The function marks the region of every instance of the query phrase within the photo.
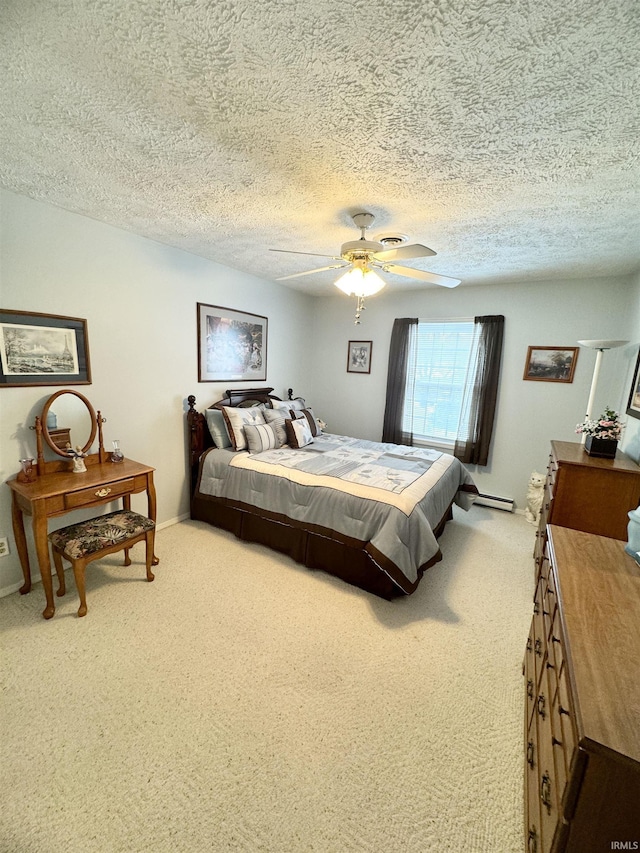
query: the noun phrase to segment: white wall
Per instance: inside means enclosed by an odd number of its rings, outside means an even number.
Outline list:
[[[106,418],[105,443],[108,450],[117,437],[126,456],[154,466],[160,524],[188,513],[185,416],[187,395],[194,393],[201,408],[220,398],[230,383],[198,383],[196,312],[197,301],[268,316],[268,342],[267,381],[281,397],[287,387],[302,388],[307,384],[307,354],[313,345],[306,322],[316,300],[276,284],[249,276],[195,256],[3,190],[0,195],[0,308],[82,317],[87,320],[93,384],[76,386]],[[46,399],[62,386],[27,388],[0,387],[0,475],[3,482],[16,474],[21,456],[35,456],[35,434],[29,430]],[[11,526],[10,491],[5,485],[0,490],[0,536],[9,536],[11,555],[0,559],[0,593],[16,589],[23,582]],[[145,508],[145,498],[135,495],[131,506]],[[74,516],[68,515],[49,526],[70,523]],[[37,564],[31,547],[32,574],[38,576]],[[30,521],[25,524],[31,546]]]
[[[624,414],[640,336],[640,279],[614,278],[597,280],[502,284],[454,289],[431,288],[420,291],[385,292],[368,300],[362,323],[355,327],[353,301],[339,295],[321,299],[315,315],[315,337],[322,351],[313,361],[312,404],[318,416],[328,421],[330,430],[376,440],[381,439],[384,410],[389,343],[394,318],[410,316],[426,319],[469,317],[481,314],[505,314],[504,354],[494,436],[488,467],[471,469],[480,491],[514,498],[520,510],[526,505],[526,485],[532,470],[546,470],[550,439],[576,441],[575,427],[584,417],[595,361],[595,351],[581,347],[572,384],[528,381],[522,380],[528,346],[576,346],[579,339],[627,339],[636,344],[604,354],[595,407],[610,405]],[[373,340],[371,375],[346,373],[348,340]]]

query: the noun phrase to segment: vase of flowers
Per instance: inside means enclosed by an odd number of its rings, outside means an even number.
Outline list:
[[[576,433],[586,435],[585,449],[588,455],[605,458],[615,458],[617,445],[622,433],[624,426],[619,420],[618,413],[607,407],[602,415],[595,419],[586,419],[583,423],[576,426]]]

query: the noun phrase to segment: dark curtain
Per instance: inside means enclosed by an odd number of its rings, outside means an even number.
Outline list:
[[[394,321],[390,345],[386,399],[383,427],[382,441],[398,444],[412,445],[413,441],[413,434],[403,432],[403,418],[408,364],[413,334],[417,330],[418,318],[399,318]]]
[[[494,422],[503,343],[504,319],[503,314],[475,317],[476,331],[476,345],[472,353],[472,360],[469,365],[467,385],[463,402],[461,421],[453,454],[464,463],[485,466],[487,463]]]

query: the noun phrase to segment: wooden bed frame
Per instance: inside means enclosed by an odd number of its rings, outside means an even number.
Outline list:
[[[187,415],[191,496],[191,518],[203,521],[231,532],[242,540],[260,543],[282,553],[311,569],[320,569],[366,591],[386,599],[392,599],[406,594],[391,578],[384,569],[385,559],[379,552],[373,557],[365,547],[367,543],[317,525],[305,525],[286,516],[257,508],[247,504],[200,494],[198,490],[202,459],[206,451],[214,445],[207,424],[205,415],[195,410],[196,397],[189,395]],[[273,388],[226,390],[226,397],[209,407],[219,409],[223,406],[248,406],[281,399],[271,394]],[[417,580],[410,592],[415,590],[425,570],[443,558],[439,551],[429,562],[420,567]],[[452,504],[433,532],[439,538],[448,520],[452,519]],[[288,389],[289,399],[292,399],[292,390]]]

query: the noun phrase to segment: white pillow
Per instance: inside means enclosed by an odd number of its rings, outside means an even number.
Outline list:
[[[313,442],[310,426],[306,418],[304,417],[292,420],[290,419],[285,420],[285,426],[289,445],[293,448],[301,448]]]
[[[247,445],[244,428],[247,424],[252,425],[265,424],[263,410],[258,407],[249,407],[245,408],[229,407],[224,406],[222,410],[230,440],[234,450],[242,450],[246,449]]]

